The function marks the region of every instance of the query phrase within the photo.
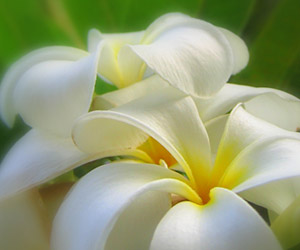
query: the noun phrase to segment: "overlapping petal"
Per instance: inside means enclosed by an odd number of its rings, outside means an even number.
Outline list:
[[[81,165],[99,158],[115,155],[110,152],[106,151],[99,154],[88,154],[84,153],[78,149],[70,138],[63,138],[46,134],[33,130],[32,130],[22,138],[21,138],[9,152],[1,163],[0,172],[0,200],[24,191],[41,184]],[[123,150],[116,153],[119,155],[137,155],[141,158],[144,156],[136,151]]]
[[[65,138],[61,138],[54,136],[46,135],[34,130],[32,130],[22,138],[21,138],[9,152],[1,163],[0,174],[0,199],[2,199],[30,188],[66,172],[76,166],[78,166],[86,162],[91,156],[80,151],[76,148],[71,139]]]
[[[215,159],[215,157],[217,154],[219,145],[228,119],[229,115],[222,115],[210,120],[204,124],[209,137],[210,144],[211,148],[212,155]]]
[[[182,176],[172,171],[156,165],[115,163],[103,166],[94,170],[87,175],[77,184],[61,207],[55,219],[54,228],[52,236],[52,247],[57,250],[80,249],[147,249],[150,243],[155,227],[170,207],[170,198],[167,193],[172,191],[196,202],[200,202],[199,198],[196,194],[187,184],[187,180]]]
[[[221,140],[213,171],[214,178],[215,182],[219,180],[229,165],[240,152],[250,145],[256,141],[274,137],[283,138],[281,137],[294,138],[298,140],[300,139],[299,134],[287,131],[267,122],[264,121],[252,115],[247,112],[239,105],[233,110],[227,123]]]
[[[149,69],[159,75],[173,86],[189,94],[196,96],[207,97],[213,95],[224,85],[231,75],[240,71],[247,64],[249,55],[245,43],[238,37],[229,31],[221,28],[216,27],[204,21],[192,18],[186,15],[178,13],[171,13],[162,16],[156,20],[143,32],[137,32],[121,34],[102,34],[96,30],[92,30],[89,35],[89,51],[93,51],[98,41],[103,41],[105,45],[100,59],[99,72],[102,76],[120,88],[129,86],[129,85],[139,81],[145,76],[145,72]]]
[[[96,96],[93,101],[92,108],[94,110],[111,109],[118,106],[123,105],[135,99],[138,99],[146,95],[164,88],[169,86],[169,84],[157,75],[152,76],[147,78],[141,81],[124,88],[119,89],[102,95]]]
[[[173,88],[162,90],[109,111],[94,111],[80,118],[75,126],[73,133],[74,142],[84,151],[93,152],[99,152],[99,149],[118,147],[134,148],[143,142],[143,133],[145,133],[153,138],[169,151],[185,170],[192,182],[194,178],[201,178],[202,185],[205,185],[203,176],[207,176],[211,168],[211,164],[210,147],[207,134],[203,124],[199,117],[195,105],[190,97],[186,97],[180,92]],[[109,142],[103,143],[103,135],[116,139]],[[125,133],[118,133],[119,129],[128,131]]]
[[[102,34],[94,29],[89,32],[88,43],[88,47],[89,51],[95,51],[100,41],[102,41],[104,45],[103,50],[99,59],[99,66],[98,71],[102,77],[111,82],[119,88],[125,87],[132,83],[142,80],[143,72],[140,75],[141,68],[143,64],[143,61],[135,55],[132,51],[124,50],[123,46],[126,44],[135,44],[139,43],[142,36],[143,36],[143,32],[136,32],[120,34]]]
[[[261,99],[262,98],[269,99],[264,96],[268,93],[273,93],[278,96],[282,98],[282,102],[287,102],[285,103],[294,102],[299,103],[299,99],[289,94],[282,91],[270,88],[258,88],[247,86],[227,83],[216,95],[208,99],[198,98],[193,98],[196,104],[200,115],[203,121],[207,121],[221,115],[225,114],[233,109],[235,105],[241,102],[245,103],[254,97],[262,95]],[[272,110],[271,102],[268,101],[262,105],[258,104],[258,100],[256,101],[253,100],[253,104],[246,105],[246,108],[259,115],[260,110],[263,110],[268,107]],[[254,106],[256,102],[258,105]],[[284,106],[289,105],[288,103]]]
[[[241,152],[231,163],[224,174],[219,185],[232,189],[237,192],[241,191],[270,182],[300,176],[300,157],[299,153],[300,147],[300,140],[285,138],[281,138],[279,139],[275,137],[254,143]],[[257,193],[258,197],[261,193]]]
[[[300,128],[300,100],[295,98],[283,98],[279,96],[274,93],[268,93],[254,98],[245,103],[245,109],[250,113],[257,117],[258,117],[278,126],[287,130],[297,132]]]
[[[232,192],[228,190],[220,188],[215,188],[210,192],[211,200],[204,206],[188,202],[183,202],[176,205],[170,209],[160,222],[154,234],[150,249],[154,250],[158,249],[162,250],[177,249],[189,249],[193,250],[200,249],[207,250],[214,249],[218,250],[247,249],[251,250],[256,249],[266,250],[281,249],[280,245],[271,231],[263,220],[248,204]]]
[[[59,60],[60,61],[75,61],[79,60],[84,57],[88,56],[87,52],[77,49],[69,47],[63,47],[56,46],[52,47],[48,47],[34,51],[21,59],[10,68],[6,74],[1,84],[0,99],[1,118],[8,126],[12,126],[14,122],[15,116],[17,113],[13,99],[14,90],[21,76],[28,70],[35,65],[47,61]]]
[[[54,59],[50,60],[45,59],[44,61],[34,65],[20,76],[14,91],[14,101],[15,107],[26,123],[32,127],[44,130],[63,136],[70,136],[72,126],[76,118],[85,113],[89,110],[94,90],[99,54],[102,48],[100,43],[96,52],[88,56],[76,61]]]
[[[210,24],[199,20],[187,17],[185,21],[172,25],[168,25],[168,27],[160,32],[150,44],[132,45],[128,45],[149,67],[167,81],[173,86],[191,95],[206,97],[215,93],[226,83],[233,71],[234,66],[232,49],[227,39],[217,28]]]
[[[254,187],[252,187],[241,192],[238,194],[247,200],[254,202],[259,205],[265,208],[269,209],[269,215],[271,222],[280,214],[290,205],[291,205],[300,194],[300,176],[295,176],[297,177],[292,177],[284,179],[281,179],[267,183]]]

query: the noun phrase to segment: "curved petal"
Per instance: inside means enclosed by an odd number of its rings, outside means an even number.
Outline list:
[[[209,138],[211,150],[213,157],[215,157],[218,151],[218,148],[228,119],[229,115],[223,115],[212,119],[204,124]]]
[[[154,91],[165,88],[170,85],[156,74],[152,76],[125,88],[114,91],[101,95],[95,97],[93,101],[92,108],[94,110],[111,109],[118,106],[123,105],[129,102],[142,97]]]
[[[32,130],[19,140],[2,161],[0,169],[0,200],[38,185],[56,177],[76,167],[99,158],[101,158],[112,155],[111,152],[103,152],[100,154],[87,154],[80,151],[74,144],[70,138],[61,138],[40,133],[37,131]],[[134,154],[134,152],[124,151],[116,153],[119,155],[127,155]]]
[[[251,250],[255,249],[264,250],[271,249],[269,250],[282,249],[270,229],[263,220],[247,203],[230,191],[222,188],[215,188],[210,193],[211,199],[207,205],[197,205],[190,202],[183,202],[176,205],[165,215],[156,228],[151,245],[151,249],[169,250],[170,249],[187,249],[192,250],[196,249],[207,250],[213,249],[218,250],[246,249]]]
[[[273,93],[268,93],[270,94],[265,94],[254,98],[245,103],[245,108],[247,111],[255,116],[265,120],[280,127],[294,132],[300,130],[300,100],[284,99]]]
[[[90,52],[95,51],[100,41],[104,42],[104,47],[99,59],[98,71],[103,78],[109,81],[115,85],[119,88],[125,87],[131,84],[142,80],[143,74],[140,75],[141,68],[143,63],[135,54],[127,50],[123,51],[122,47],[127,44],[138,44],[140,41],[144,33],[143,31],[139,32],[135,32],[119,34],[101,34],[97,29],[93,29],[89,32],[88,39],[88,48]]]
[[[241,85],[227,83],[216,95],[208,99],[198,98],[193,98],[196,104],[199,111],[201,117],[203,121],[207,121],[217,116],[225,114],[231,110],[234,106],[240,102],[245,102],[256,96],[262,95],[268,93],[274,93],[288,102],[292,100],[297,101],[297,98],[289,94],[282,91],[270,88],[259,88]]]
[[[231,113],[227,123],[220,143],[218,152],[214,168],[214,181],[217,182],[221,177],[229,165],[238,154],[248,146],[256,141],[274,137],[283,137],[300,139],[300,135],[297,133],[290,132],[282,129],[260,119],[250,114],[242,108],[239,104]]]
[[[98,152],[106,147],[113,148],[127,147],[134,148],[141,144],[143,140],[141,133],[145,133],[152,137],[162,145],[179,163],[185,170],[192,182],[193,178],[200,179],[199,185],[205,185],[205,180],[203,176],[208,175],[211,169],[211,161],[209,140],[204,126],[198,115],[197,110],[191,98],[182,96],[182,93],[173,88],[167,88],[124,105],[118,107],[110,111],[94,111],[80,118],[74,128],[73,133],[74,142],[84,151],[93,152]],[[110,138],[116,138],[116,140],[105,141],[103,145],[103,139],[104,135]],[[118,130],[128,130],[128,133],[119,133]],[[131,127],[135,127],[134,131]]]
[[[223,187],[233,188],[234,191],[238,192],[273,181],[294,177],[300,177],[300,157],[299,153],[300,147],[300,140],[294,140],[286,138],[281,139],[275,138],[273,139],[265,140],[261,142],[254,143],[242,152],[229,166],[223,176],[220,183]]]
[[[233,71],[234,64],[233,59],[233,53],[230,44],[224,35],[214,26],[206,22],[188,17],[184,18],[180,17],[181,22],[174,22],[174,25],[166,25],[166,28],[160,31],[150,44],[132,45],[128,45],[147,65],[150,68],[166,80],[173,86],[187,93],[195,96],[208,97],[215,93],[226,83]]]
[[[300,196],[298,196],[298,197],[283,213],[278,216],[276,220],[272,223],[271,228],[277,237],[284,248],[285,249],[289,249],[295,246],[300,243],[299,233],[300,229]]]
[[[239,72],[244,68],[245,68],[248,63],[249,59],[249,54],[248,49],[244,41],[239,37],[230,31],[219,27],[219,29],[225,36],[229,42],[231,46],[234,58],[234,68],[232,73],[235,74]]]
[[[245,190],[246,191],[239,192],[239,195],[245,199],[263,207],[269,209],[269,217],[275,218],[277,215],[282,213],[288,206],[292,204],[295,199],[300,195],[300,177],[299,176],[295,177],[287,178],[271,182]]]
[[[99,55],[103,46],[99,45],[98,49],[95,53],[76,61],[64,60],[46,60],[40,63],[34,65],[21,76],[16,86],[14,93],[14,100],[16,109],[20,114],[26,123],[35,128],[46,130],[50,132],[64,136],[70,136],[72,126],[75,119],[84,113],[88,112],[92,99],[96,77],[96,73]]]
[[[145,33],[141,43],[145,44],[149,44],[155,40],[155,38],[165,31],[180,24],[189,23],[192,19],[187,15],[180,13],[169,13],[160,17],[153,22],[145,31]],[[225,28],[218,27],[219,31],[227,38],[231,47],[233,53],[235,66],[234,67],[233,74],[237,73],[241,70],[247,65],[249,58],[249,53],[246,45],[243,40],[228,30],[224,29]]]
[[[0,199],[2,199],[28,189],[57,176],[71,169],[76,165],[82,165],[89,156],[76,148],[71,139],[64,139],[57,137],[45,135],[33,130],[32,130],[19,140],[9,152],[1,163],[0,172]]]
[[[41,249],[45,250],[49,249],[50,224],[47,218],[47,214],[37,190],[32,190],[22,193],[21,195],[15,196],[10,199],[0,203],[0,249],[7,250],[41,250]]]
[[[12,126],[14,122],[15,116],[17,113],[14,106],[13,97],[13,93],[18,81],[23,74],[32,67],[37,64],[47,61],[56,60],[60,60],[75,61],[87,56],[87,52],[75,48],[59,46],[55,46],[53,47],[48,47],[34,51],[20,59],[18,62],[11,66],[11,67],[5,75],[3,80],[1,84],[0,95],[0,113],[3,120],[8,126]]]
[[[261,205],[278,213],[288,205],[291,201],[300,191],[300,185],[295,183],[300,177],[300,158],[299,154],[300,146],[300,141],[286,138],[281,139],[275,138],[261,141],[253,144],[244,150],[230,165],[224,174],[220,182],[220,185],[225,187],[232,188],[236,192],[242,192],[241,196],[254,203]]]
[[[118,163],[120,164],[108,164],[92,171],[80,180],[64,202],[61,207],[55,219],[52,237],[52,247],[57,250],[80,249],[147,249],[149,245],[154,229],[161,218],[170,207],[170,197],[166,194],[174,189],[174,192],[180,191],[180,195],[187,196],[199,202],[199,198],[187,184],[187,181],[180,175],[172,171],[156,165]],[[125,226],[127,230],[122,230]]]

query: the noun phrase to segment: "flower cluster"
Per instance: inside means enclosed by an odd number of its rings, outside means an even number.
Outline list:
[[[144,31],[120,34],[103,34],[96,30],[89,31],[87,51],[66,47],[49,47],[34,51],[21,59],[10,68],[2,81],[0,96],[0,112],[2,119],[8,126],[12,126],[18,114],[31,129],[12,148],[1,163],[0,172],[0,210],[1,228],[8,227],[12,231],[0,236],[0,248],[7,250],[29,249],[78,250],[110,249],[115,250],[158,250],[185,249],[224,250],[253,249],[270,250],[291,248],[300,243],[300,181],[300,100],[284,91],[268,88],[259,88],[227,83],[231,75],[237,73],[247,65],[249,56],[245,43],[237,36],[229,31],[200,20],[178,13],[171,13],[158,18]],[[73,169],[106,157],[115,157],[107,164],[97,167],[80,178],[74,178]],[[100,95],[95,94],[95,84],[97,77],[117,87],[117,90]],[[255,203],[269,213],[267,221],[253,208]]]

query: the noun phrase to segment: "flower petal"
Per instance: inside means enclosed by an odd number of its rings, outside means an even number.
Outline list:
[[[270,94],[265,94],[254,98],[245,103],[245,108],[247,111],[255,116],[265,120],[280,127],[294,132],[300,130],[300,100],[284,99],[273,93],[268,93]]]
[[[193,98],[196,104],[199,111],[201,117],[203,121],[207,121],[217,116],[225,114],[231,110],[234,106],[240,102],[245,102],[256,96],[262,95],[268,93],[273,93],[288,101],[292,100],[297,101],[297,98],[282,91],[270,88],[257,88],[253,87],[234,84],[227,83],[216,95],[208,99],[198,98]]]
[[[15,196],[10,199],[0,203],[0,249],[7,250],[16,250],[20,249],[25,250],[45,250],[49,249],[50,224],[48,224],[46,211],[43,206],[37,190],[31,190],[20,195]]]
[[[145,133],[153,138],[166,148],[185,170],[192,182],[194,177],[202,179],[198,183],[204,184],[204,177],[211,169],[211,161],[209,140],[204,126],[198,115],[197,110],[191,98],[183,96],[181,92],[173,88],[167,88],[148,95],[142,98],[116,108],[110,111],[94,111],[80,118],[74,128],[73,137],[75,142],[83,151],[92,152],[98,152],[108,147],[110,150],[124,148],[134,148],[140,145],[144,140],[143,133]],[[105,140],[105,138],[110,138],[110,140]]]
[[[35,65],[25,72],[19,80],[14,93],[16,108],[26,123],[35,128],[46,130],[50,132],[64,136],[70,136],[73,123],[75,119],[84,113],[88,112],[92,99],[96,77],[96,73],[99,55],[101,48],[100,44],[96,53],[77,61],[55,60],[48,60]]]
[[[211,148],[211,151],[214,158],[217,154],[219,145],[228,119],[229,115],[222,115],[210,120],[204,124],[208,134]]]
[[[229,42],[231,46],[234,58],[234,68],[232,73],[235,74],[239,72],[244,68],[245,68],[248,63],[249,59],[249,54],[248,49],[246,45],[242,39],[230,31],[223,28],[219,28],[219,29],[225,36]]]
[[[232,49],[226,37],[214,26],[206,22],[188,17],[184,18],[180,14],[179,21],[175,21],[172,26],[168,21],[166,26],[159,29],[159,32],[154,31],[155,35],[151,43],[145,43],[148,37],[144,37],[141,45],[128,45],[149,67],[172,85],[188,94],[196,96],[207,97],[215,93],[226,83],[233,71],[234,66]],[[146,35],[153,37],[153,34],[146,31]],[[172,20],[177,19],[174,16]]]
[[[272,223],[271,228],[277,237],[284,248],[285,249],[289,249],[295,246],[300,243],[299,233],[300,229],[300,196],[298,196],[298,197],[283,213],[278,216],[276,220]]]
[[[57,176],[71,169],[76,165],[80,165],[88,158],[88,155],[78,150],[73,143],[71,139],[64,139],[57,137],[42,134],[36,131],[32,130],[19,140],[2,161],[0,171],[0,195],[1,199],[19,192],[24,191],[30,188]]]
[[[92,106],[93,110],[97,110],[110,109],[127,103],[135,99],[141,98],[147,94],[149,94],[154,91],[165,88],[170,85],[156,74],[152,76],[125,88],[114,91],[101,95],[95,97]]]
[[[62,138],[48,135],[32,130],[17,142],[4,159],[1,164],[0,171],[0,200],[38,185],[58,176],[76,167],[99,158],[110,156],[110,152],[102,152],[102,154],[87,154],[80,151],[74,144],[70,138]],[[130,152],[118,152],[119,155],[130,154]]]
[[[300,147],[300,140],[295,140],[287,138],[278,139],[276,136],[275,138],[268,139],[254,143],[239,154],[229,166],[221,179],[221,185],[228,188],[233,188],[234,191],[238,192],[273,181],[280,180],[287,178],[296,177],[300,177],[300,157],[299,153]],[[257,194],[259,197],[260,193]]]
[[[253,116],[247,112],[239,105],[231,112],[225,128],[219,147],[218,153],[216,159],[215,165],[213,171],[214,181],[217,182],[229,165],[238,154],[248,146],[256,141],[274,137],[283,137],[300,139],[300,135],[299,134],[287,131]]]
[[[263,207],[269,209],[269,217],[275,218],[279,214],[281,214],[288,206],[292,204],[295,199],[300,195],[300,177],[300,176],[282,179],[263,184],[263,185],[256,186],[241,192],[238,194],[245,199]]]
[[[16,86],[21,76],[28,70],[35,65],[47,61],[57,60],[66,61],[75,61],[87,56],[88,54],[84,51],[77,49],[69,47],[63,47],[56,46],[54,47],[48,47],[41,49],[35,51],[25,56],[12,66],[5,75],[3,80],[1,84],[0,99],[0,111],[1,117],[7,125],[11,127],[14,122],[15,116],[17,113],[14,106],[13,98],[13,94]]]
[[[89,32],[88,39],[88,48],[90,52],[95,51],[100,41],[104,42],[104,47],[99,59],[98,71],[103,78],[109,81],[115,85],[119,88],[125,87],[131,84],[142,80],[143,75],[144,74],[140,75],[141,68],[143,63],[141,59],[136,56],[132,51],[127,50],[123,50],[123,46],[127,44],[135,44],[139,43],[144,32],[135,32],[119,34],[101,34],[97,29],[93,29]]]
[[[269,250],[282,249],[269,228],[259,215],[244,201],[232,192],[228,190],[220,188],[215,188],[210,193],[211,199],[207,205],[197,205],[190,202],[183,202],[176,205],[164,216],[157,227],[152,240],[150,249],[158,249],[162,250],[177,249],[187,249],[191,250],[195,249],[208,250],[212,249],[219,250],[246,249],[250,250],[257,249],[264,250],[271,249]]]
[[[163,32],[173,27],[190,21],[190,17],[181,13],[169,13],[160,17],[153,22],[147,29],[143,38],[142,43],[148,44],[152,42],[158,36]],[[233,74],[237,73],[241,70],[247,65],[249,58],[249,53],[246,45],[243,40],[228,30],[219,27],[218,28],[227,39],[228,40],[232,50],[234,58],[234,62],[235,66],[234,67]]]
[[[52,247],[57,250],[80,249],[148,249],[153,232],[158,222],[170,207],[170,200],[167,193],[173,190],[181,192],[178,194],[197,200],[199,198],[187,184],[187,180],[182,176],[172,171],[156,165],[116,163],[103,166],[92,171],[80,180],[64,202],[61,207],[55,219],[52,237]]]

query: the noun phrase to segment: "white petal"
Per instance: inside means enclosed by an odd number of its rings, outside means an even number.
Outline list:
[[[161,16],[151,23],[145,31],[144,35],[141,40],[141,43],[145,44],[149,44],[154,41],[156,37],[157,37],[166,30],[170,29],[171,27],[179,25],[183,23],[187,23],[189,22],[191,18],[187,15],[180,13],[168,13]]]
[[[121,76],[122,76],[120,86],[118,87],[126,87],[130,85],[143,79],[146,68],[146,67],[145,63],[141,60],[141,58],[136,55],[129,47],[125,46],[120,49],[120,50],[117,57],[118,61],[119,69]]]
[[[141,69],[143,63],[141,59],[135,55],[132,51],[122,49],[122,47],[127,44],[135,44],[139,43],[144,33],[142,32],[135,32],[119,34],[102,34],[94,29],[89,32],[88,43],[88,47],[90,52],[95,50],[100,41],[103,41],[104,47],[99,60],[99,66],[98,71],[103,78],[108,80],[119,88],[125,87],[131,84],[142,80],[143,74],[143,70],[146,68]]]
[[[300,194],[300,177],[294,177],[278,180],[245,190],[239,193],[240,196],[256,204],[269,209],[269,214],[273,218],[282,213]]]
[[[80,180],[62,205],[55,219],[52,237],[52,247],[57,250],[80,249],[148,249],[149,244],[155,227],[161,218],[170,207],[170,200],[166,193],[174,189],[182,190],[180,195],[186,195],[191,196],[197,199],[197,195],[185,184],[186,180],[180,175],[174,172],[156,165],[136,164],[119,163],[106,165],[94,170]]]
[[[233,53],[228,41],[224,35],[214,26],[203,21],[187,17],[185,19],[180,17],[181,22],[175,22],[174,25],[167,25],[165,29],[160,32],[150,44],[134,45],[129,46],[149,67],[175,87],[187,93],[195,96],[208,97],[215,93],[226,83],[233,71],[234,64],[233,59]]]
[[[20,195],[15,196],[10,199],[0,203],[0,249],[7,250],[45,250],[49,249],[50,224],[48,224],[46,211],[43,206],[42,202],[36,190],[31,190]]]
[[[276,192],[276,189],[272,190],[268,189],[264,191],[263,185],[268,183],[282,180],[293,177],[300,177],[300,157],[299,153],[300,147],[300,140],[289,139],[287,138],[280,139],[276,138],[259,141],[254,143],[239,154],[233,162],[229,166],[221,180],[220,185],[231,188],[236,192],[240,192],[258,186],[262,185],[260,192],[256,193],[251,201],[255,203],[255,197],[265,196],[267,192]]]
[[[232,111],[230,115],[224,131],[223,136],[220,143],[218,152],[214,168],[214,179],[217,180],[221,177],[226,169],[234,158],[243,150],[251,144],[256,141],[274,137],[284,137],[297,138],[299,141],[300,135],[297,133],[295,133],[284,130],[276,126],[266,122],[252,115],[247,112],[239,105]]]
[[[93,110],[110,109],[127,103],[135,99],[141,98],[147,94],[149,94],[154,91],[165,88],[170,85],[156,74],[152,76],[125,88],[114,91],[101,95],[95,97],[92,106]]]
[[[88,55],[85,51],[69,47],[60,47],[57,46],[53,47],[48,47],[41,49],[35,51],[27,55],[22,58],[9,69],[4,78],[1,84],[0,99],[0,109],[1,117],[8,126],[12,126],[15,118],[16,112],[13,101],[13,93],[17,83],[20,77],[28,70],[34,65],[45,61],[58,60],[76,61],[77,60]]]
[[[230,31],[223,28],[219,28],[220,31],[225,35],[231,46],[233,52],[234,60],[234,68],[232,73],[235,74],[239,72],[244,68],[245,68],[248,63],[249,59],[249,53],[246,45],[242,39]]]
[[[204,122],[218,116],[225,114],[231,110],[234,106],[240,102],[245,102],[256,96],[262,95],[266,93],[273,93],[288,101],[289,100],[293,100],[297,101],[297,98],[282,91],[270,88],[257,88],[248,86],[233,84],[228,83],[214,96],[208,99],[198,98],[193,98],[196,104],[199,111],[201,117]]]
[[[93,95],[99,54],[103,46],[99,45],[98,50],[89,56],[76,61],[64,60],[46,60],[34,65],[21,76],[16,86],[14,93],[14,100],[16,108],[26,123],[35,128],[46,130],[53,133],[65,136],[70,136],[72,126],[76,118],[89,110]]]
[[[300,100],[294,100],[284,99],[274,94],[270,93],[268,94],[262,95],[254,98],[245,103],[245,109],[250,113],[257,117],[261,118],[280,127],[294,132],[300,129]]]
[[[276,219],[271,226],[271,228],[277,237],[284,248],[285,249],[289,249],[295,246],[300,243],[299,230],[300,232],[300,196],[298,196],[298,198],[281,214]]]
[[[223,115],[212,119],[204,124],[208,134],[211,148],[212,154],[214,157],[217,154],[220,141],[222,137],[228,118],[229,115]]]
[[[175,159],[182,165],[189,177],[193,182],[193,177],[201,179],[200,185],[205,185],[203,178],[211,169],[211,163],[210,148],[207,134],[203,124],[198,115],[197,110],[191,98],[182,96],[182,93],[174,89],[167,88],[124,105],[118,107],[110,111],[94,111],[80,118],[75,126],[73,136],[75,143],[83,150],[89,152],[98,152],[107,148],[113,151],[113,148],[120,149],[120,147],[133,148],[139,146],[145,139],[141,131],[152,137],[170,152]],[[106,138],[110,138],[109,142]]]
[[[230,191],[225,189],[217,188],[211,191],[211,199],[208,204],[202,206],[194,204],[190,202],[183,202],[176,205],[165,215],[157,227],[151,245],[151,250],[166,250],[187,249],[192,250],[196,249],[207,250],[219,250],[246,249],[251,250],[255,249],[260,250],[269,250],[282,249],[269,228],[259,215],[245,202],[240,198]]]
[[[72,169],[85,163],[96,159],[101,156],[87,154],[79,151],[70,138],[61,138],[40,133],[37,131],[32,130],[17,142],[2,161],[0,169],[0,199],[2,199],[15,194],[26,190],[32,187],[40,184],[58,176]]]

